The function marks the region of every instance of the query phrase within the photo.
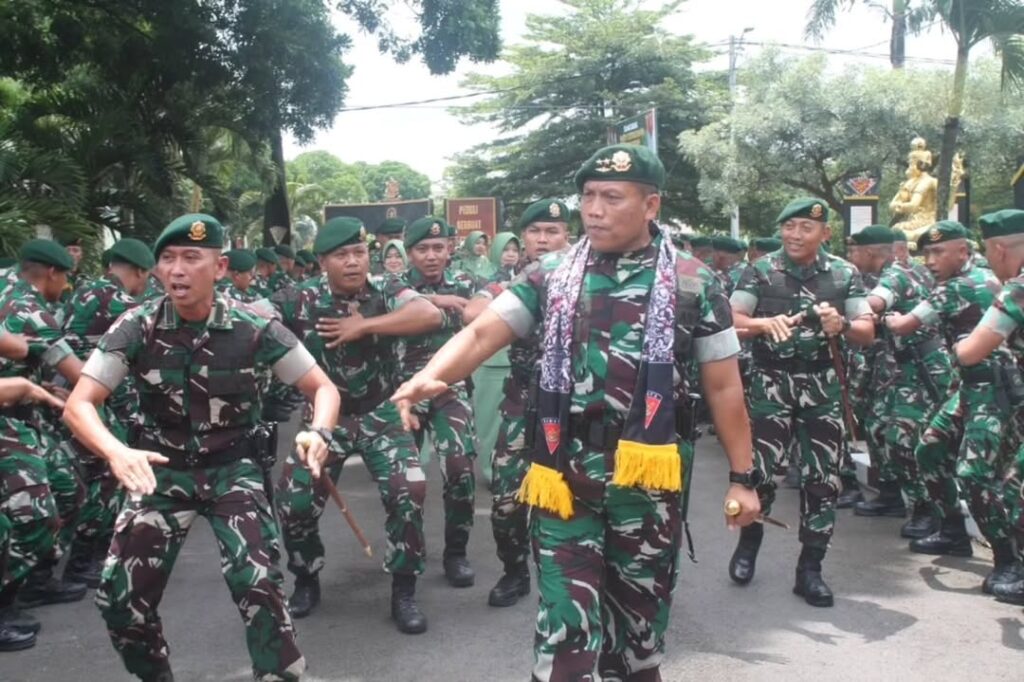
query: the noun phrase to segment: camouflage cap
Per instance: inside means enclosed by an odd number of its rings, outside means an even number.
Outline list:
[[[920,235],[917,241],[917,248],[922,250],[929,245],[934,244],[957,240],[965,240],[969,238],[969,231],[960,222],[949,220],[944,220],[936,223],[925,232]]]
[[[728,236],[721,235],[717,235],[711,238],[712,248],[717,251],[722,251],[734,254],[741,253],[747,249],[746,243]]]
[[[455,235],[449,235],[449,227],[444,221],[439,218],[431,216],[425,216],[415,221],[407,228],[404,239],[404,244],[406,248],[410,248],[416,244],[426,239],[445,238]]]
[[[881,245],[892,244],[894,239],[893,230],[883,225],[871,225],[852,235],[848,240],[848,244],[859,246]]]
[[[317,255],[323,255],[342,247],[365,241],[367,235],[365,227],[359,219],[352,217],[338,217],[330,220],[318,231],[313,244],[313,252]]]
[[[272,249],[263,247],[256,250],[255,253],[258,261],[279,265],[279,259],[276,253]]]
[[[755,249],[762,252],[768,253],[776,251],[782,248],[782,243],[781,239],[770,237],[768,238],[757,238],[752,240],[752,244]]]
[[[661,160],[647,147],[625,144],[617,144],[600,149],[582,165],[575,175],[574,180],[578,189],[582,191],[584,185],[588,180],[625,181],[649,185],[659,189],[665,184],[666,172]]]
[[[1024,210],[1014,209],[1006,209],[981,216],[978,221],[983,239],[1020,234],[1024,234]]]
[[[829,215],[828,209],[824,202],[819,199],[813,198],[802,198],[790,202],[783,210],[776,219],[776,223],[780,225],[788,220],[795,218],[803,218],[818,221],[823,223],[827,223]]]
[[[402,233],[406,228],[406,222],[399,218],[389,218],[382,222],[378,227],[376,233],[377,235],[384,236],[397,235]]]
[[[296,257],[295,252],[291,246],[282,244],[274,247],[274,251],[278,256],[290,259],[295,260]]]
[[[47,239],[33,239],[24,244],[19,253],[19,260],[23,262],[32,262],[54,267],[60,270],[69,271],[75,268],[74,260],[65,247],[54,241]]]
[[[254,269],[257,263],[257,255],[250,250],[246,249],[235,249],[229,251],[225,254],[228,260],[228,269],[237,272],[248,272]]]
[[[196,213],[183,215],[170,223],[157,238],[152,251],[157,258],[166,246],[189,246],[202,248],[223,249],[225,229],[217,219],[209,215]]]
[[[521,216],[516,225],[516,230],[521,231],[534,222],[567,223],[571,215],[570,211],[563,202],[555,199],[543,199],[528,206]]]
[[[126,238],[118,241],[105,252],[107,264],[121,262],[146,270],[151,270],[155,265],[155,260],[153,254],[148,245],[138,239]]]

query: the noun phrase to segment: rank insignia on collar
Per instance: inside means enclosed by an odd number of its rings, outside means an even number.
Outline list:
[[[549,207],[549,214],[551,218],[559,218],[561,215],[561,211],[557,203],[552,203]]]
[[[823,213],[823,209],[822,205],[818,204],[814,204],[810,211],[810,216],[813,218],[818,218],[822,217]]]
[[[201,221],[195,221],[191,226],[188,234],[188,238],[193,241],[204,241],[207,237],[206,225]]]

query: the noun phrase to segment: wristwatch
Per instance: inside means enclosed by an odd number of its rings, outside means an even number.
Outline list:
[[[334,439],[333,433],[330,429],[322,428],[313,428],[308,430],[315,433],[321,437],[326,445],[330,446]]]
[[[741,485],[748,489],[754,490],[764,482],[764,475],[762,471],[754,467],[752,467],[746,471],[741,473],[730,471],[729,476],[729,483]]]
[[[841,333],[844,334],[850,330],[852,326],[851,322],[848,318],[844,317],[843,322]]]

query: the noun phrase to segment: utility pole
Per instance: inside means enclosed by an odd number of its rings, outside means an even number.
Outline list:
[[[729,61],[728,82],[733,112],[735,108],[737,85],[737,65],[739,53],[742,47],[744,36],[753,30],[753,27],[746,27],[739,36],[730,36],[729,43]],[[733,239],[738,239],[740,230],[740,220],[738,203],[734,202],[732,207],[730,233]],[[732,147],[735,148],[735,137],[734,126],[731,126],[730,137]]]

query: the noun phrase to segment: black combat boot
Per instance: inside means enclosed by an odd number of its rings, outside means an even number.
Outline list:
[[[470,564],[469,559],[464,555],[460,555],[450,556],[446,554],[443,561],[445,575],[450,585],[457,588],[463,588],[473,586],[475,581],[475,573]]]
[[[917,502],[914,507],[911,518],[901,527],[900,535],[904,538],[913,539],[918,539],[927,537],[937,532],[940,528],[940,520],[933,515],[929,505],[923,502]]]
[[[1024,567],[1014,552],[1013,545],[1010,540],[1000,540],[992,543],[994,559],[994,569],[985,578],[982,585],[982,591],[986,594],[993,594],[995,585],[1010,584],[1024,580]]]
[[[874,517],[883,516],[901,518],[906,517],[906,509],[902,496],[900,486],[898,482],[879,483],[879,494],[875,499],[858,502],[853,506],[854,514],[859,516]]]
[[[729,564],[729,577],[739,585],[747,585],[755,575],[756,561],[763,537],[763,525],[759,523],[753,523],[745,527],[741,528],[739,541]]]
[[[52,564],[44,565],[40,564],[33,569],[18,594],[17,599],[18,605],[25,608],[35,607],[43,605],[76,602],[85,597],[88,588],[84,583],[61,580],[54,576]]]
[[[489,605],[497,607],[506,607],[514,605],[520,598],[529,594],[530,590],[530,573],[526,563],[513,566],[506,566],[504,573],[489,593],[488,601]]]
[[[1024,579],[1009,583],[995,583],[992,587],[992,592],[998,602],[1007,603],[1024,606]]]
[[[102,571],[103,560],[98,554],[92,544],[73,540],[68,561],[64,573],[65,582],[83,583],[89,588],[94,589],[98,587]]]
[[[0,652],[6,652],[23,650],[33,647],[36,643],[36,634],[30,631],[19,629],[3,621],[0,621]]]
[[[0,608],[0,622],[10,628],[33,634],[37,634],[41,629],[41,624],[34,616],[27,612],[20,609],[15,602]]]
[[[318,574],[302,575],[296,577],[295,588],[289,600],[289,613],[295,618],[304,618],[311,614],[320,602],[321,596]]]
[[[144,678],[143,677],[143,682],[174,682],[174,676],[172,672],[169,668],[166,668]]]
[[[846,509],[851,508],[857,503],[863,501],[863,495],[858,482],[855,476],[851,477],[842,477],[842,489],[837,498],[836,509]]]
[[[956,511],[941,520],[939,531],[927,537],[913,540],[909,544],[910,552],[934,555],[944,555],[964,557],[971,557],[973,553],[971,540],[966,530],[964,517]]]
[[[416,576],[394,574],[393,578],[391,602],[391,616],[400,631],[407,634],[419,634],[427,631],[427,619],[420,609],[415,599]]]
[[[822,578],[821,567],[821,562],[825,555],[825,548],[804,545],[799,558],[796,570],[796,578],[793,593],[803,597],[809,605],[820,607],[832,607],[834,602],[833,593]]]

